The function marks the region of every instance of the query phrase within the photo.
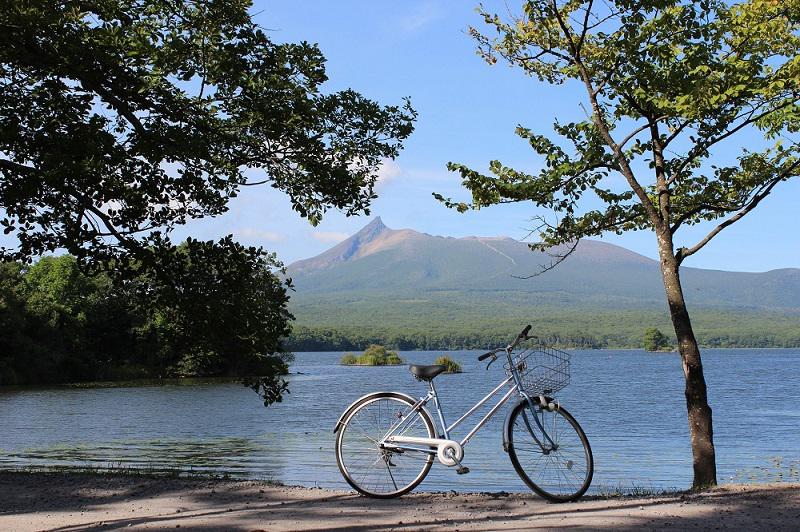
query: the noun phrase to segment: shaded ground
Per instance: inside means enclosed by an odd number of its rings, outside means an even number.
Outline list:
[[[517,530],[569,528],[573,530],[624,529],[715,530],[797,530],[800,526],[800,484],[741,485],[728,486],[700,495],[679,494],[646,498],[589,498],[577,503],[552,505],[531,494],[484,494],[420,493],[393,500],[371,500],[347,492],[279,486],[256,482],[59,473],[0,473],[0,530],[70,530],[153,529],[177,528],[195,530],[354,530],[359,531],[418,530]]]

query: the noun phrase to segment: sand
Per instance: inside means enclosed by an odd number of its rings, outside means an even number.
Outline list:
[[[391,530],[546,530],[550,529],[595,530],[792,530],[800,530],[800,484],[727,485],[701,494],[674,494],[649,497],[586,498],[576,503],[550,504],[532,494],[415,493],[395,500],[372,500],[344,491],[277,486],[262,482],[147,477],[131,475],[73,473],[20,473],[0,472],[0,527],[1,531],[159,529],[275,531],[286,530],[386,531]]]

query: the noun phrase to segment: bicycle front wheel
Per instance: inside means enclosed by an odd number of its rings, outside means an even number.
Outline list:
[[[339,468],[346,481],[362,495],[379,498],[390,498],[402,495],[410,491],[424,479],[431,467],[434,455],[428,452],[382,447],[379,442],[394,428],[399,428],[392,434],[397,435],[430,438],[435,438],[434,424],[427,412],[421,409],[416,412],[412,410],[414,403],[411,399],[401,394],[386,392],[366,397],[352,408],[344,417],[342,426],[337,434],[336,455]]]
[[[507,439],[509,456],[516,471],[523,481],[537,494],[553,502],[564,502],[576,500],[584,494],[590,485],[593,474],[593,456],[587,437],[578,423],[565,409],[560,406],[553,411],[543,408],[533,399],[534,408],[532,412],[526,400],[520,402],[511,413],[508,425]],[[533,415],[539,419],[538,425]]]

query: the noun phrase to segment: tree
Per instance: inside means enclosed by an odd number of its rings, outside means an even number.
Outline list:
[[[62,0],[3,1],[0,5],[0,226],[18,245],[0,248],[0,260],[32,261],[35,257],[58,250],[68,250],[83,269],[112,271],[117,282],[144,274],[160,286],[181,286],[183,276],[220,280],[276,297],[269,315],[247,316],[251,325],[269,324],[257,338],[236,338],[232,345],[246,342],[248,351],[275,348],[271,361],[280,360],[282,350],[277,337],[267,340],[262,334],[286,334],[285,292],[274,286],[272,273],[255,280],[243,277],[255,267],[280,267],[274,259],[224,241],[219,249],[189,243],[189,251],[226,259],[225,272],[194,260],[188,270],[170,270],[185,263],[168,236],[173,228],[195,218],[219,215],[244,187],[267,184],[286,193],[296,211],[315,225],[331,207],[349,214],[369,213],[379,164],[398,155],[404,139],[412,132],[416,114],[407,101],[401,106],[382,106],[352,90],[324,94],[325,60],[317,46],[306,42],[277,44],[250,18],[250,0]],[[246,362],[205,335],[212,345],[193,352],[187,364],[206,358],[201,366],[237,364]],[[259,366],[269,374],[254,385],[270,401],[285,387],[278,381],[265,358]],[[197,309],[178,322],[162,321],[166,328],[183,327],[206,333],[207,316]],[[173,291],[173,309],[187,309],[194,293]],[[270,378],[275,389],[263,393]],[[233,311],[222,320],[237,318]]]
[[[31,367],[31,354],[38,351],[37,355],[42,355],[41,350],[28,333],[28,314],[25,306],[24,283],[24,275],[20,264],[13,262],[0,262],[0,332],[0,385],[17,384],[20,380],[19,369],[24,366]]]
[[[125,285],[134,304],[133,315],[146,318],[138,328],[138,336],[151,346],[148,351],[157,353],[158,359],[150,363],[161,367],[161,376],[239,376],[264,399],[265,405],[281,401],[281,394],[287,390],[287,383],[280,376],[285,374],[292,356],[283,349],[282,339],[290,333],[287,285],[277,274],[282,272],[282,266],[275,257],[259,248],[242,246],[228,237],[218,242],[189,239],[170,254],[160,256],[162,263],[151,269],[147,269]],[[165,282],[159,271],[171,271],[170,282]]]
[[[701,358],[681,285],[680,268],[685,259],[702,250],[714,237],[757,207],[779,184],[800,174],[796,134],[800,129],[800,1],[753,0],[734,4],[718,0],[619,0],[610,2],[538,0],[524,2],[522,16],[504,18],[481,9],[482,18],[497,35],[488,35],[470,27],[480,53],[490,64],[501,58],[532,76],[551,84],[574,83],[585,95],[587,120],[554,124],[560,142],[521,126],[515,131],[543,158],[543,168],[534,174],[518,171],[492,160],[489,176],[452,162],[448,168],[461,174],[464,186],[472,192],[472,204],[436,197],[461,211],[502,203],[528,201],[554,211],[554,218],[539,217],[541,242],[531,246],[538,250],[556,248],[557,262],[577,246],[580,238],[634,230],[651,230],[656,238],[665,293],[682,360],[694,469],[695,489],[717,484],[712,422]],[[687,245],[680,241],[681,228],[705,222],[713,222],[706,236]],[[605,178],[614,174],[622,177],[623,186]],[[725,153],[736,153],[727,161]]]
[[[0,248],[0,258],[24,260],[63,248],[85,263],[121,268],[128,260],[145,258],[169,246],[169,230],[191,219],[225,213],[228,201],[248,185],[267,184],[288,194],[295,210],[315,225],[329,207],[351,214],[368,211],[379,166],[384,158],[394,158],[413,128],[414,112],[409,105],[384,107],[350,90],[323,95],[320,87],[326,80],[324,58],[317,46],[305,42],[276,44],[249,17],[249,0],[222,2],[200,0],[4,1],[0,6],[0,225],[19,242],[16,248]]]
[[[90,277],[79,271],[76,258],[66,255],[59,257],[45,257],[32,266],[14,262],[4,262],[0,268],[0,328],[2,339],[0,349],[4,354],[6,370],[0,372],[0,383],[22,384],[84,381],[101,379],[105,364],[121,351],[127,353],[133,348],[128,333],[130,326],[126,310],[119,304],[121,297],[112,288],[108,277],[101,275]]]
[[[645,351],[660,351],[670,347],[670,343],[668,337],[663,334],[659,329],[652,327],[646,329],[644,333],[643,344]]]
[[[165,263],[144,270],[126,281],[114,283],[106,274],[85,275],[73,256],[45,257],[31,266],[16,262],[0,262],[0,384],[32,384],[146,377],[243,376],[245,383],[259,393],[267,404],[280,400],[287,383],[282,379],[292,355],[283,349],[282,340],[289,332],[287,283],[278,275],[280,266],[273,255],[258,248],[241,246],[229,237],[218,242],[190,240],[174,248],[170,255],[158,255]],[[170,270],[170,283],[156,272]]]

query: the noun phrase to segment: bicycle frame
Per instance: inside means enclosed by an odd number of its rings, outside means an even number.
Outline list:
[[[512,377],[509,376],[452,424],[448,426],[445,420],[434,384],[430,381],[428,394],[417,401],[415,405],[411,407],[410,411],[415,412],[423,407],[433,399],[442,432],[438,440],[450,440],[450,432],[498,393],[502,388],[512,381]],[[516,386],[512,386],[459,443],[463,447],[511,397],[516,390]],[[400,434],[406,429],[411,417],[405,416],[389,430],[383,439],[384,442],[393,435]],[[410,447],[399,442],[389,445],[402,449],[420,451],[435,454],[437,450]]]
[[[442,431],[437,433],[437,438],[417,438],[403,437],[402,433],[410,427],[409,421],[415,418],[409,415],[402,415],[400,420],[391,427],[380,442],[382,446],[403,450],[416,451],[431,454],[438,454],[436,449],[414,447],[408,444],[441,445],[450,441],[450,432],[478,410],[482,406],[491,400],[504,386],[511,384],[510,388],[486,414],[478,422],[466,435],[460,442],[454,442],[463,448],[472,438],[509,400],[515,392],[527,401],[533,411],[533,403],[530,397],[522,390],[518,369],[514,366],[511,354],[517,342],[501,350],[506,353],[511,371],[510,375],[454,422],[448,426],[445,419],[433,380],[429,381],[429,390],[426,396],[422,397],[409,409],[412,414],[423,408],[433,399],[434,404]],[[544,452],[557,448],[536,415],[534,415],[535,422],[551,447],[547,447],[537,438],[526,416],[523,412],[523,418],[531,435]]]

